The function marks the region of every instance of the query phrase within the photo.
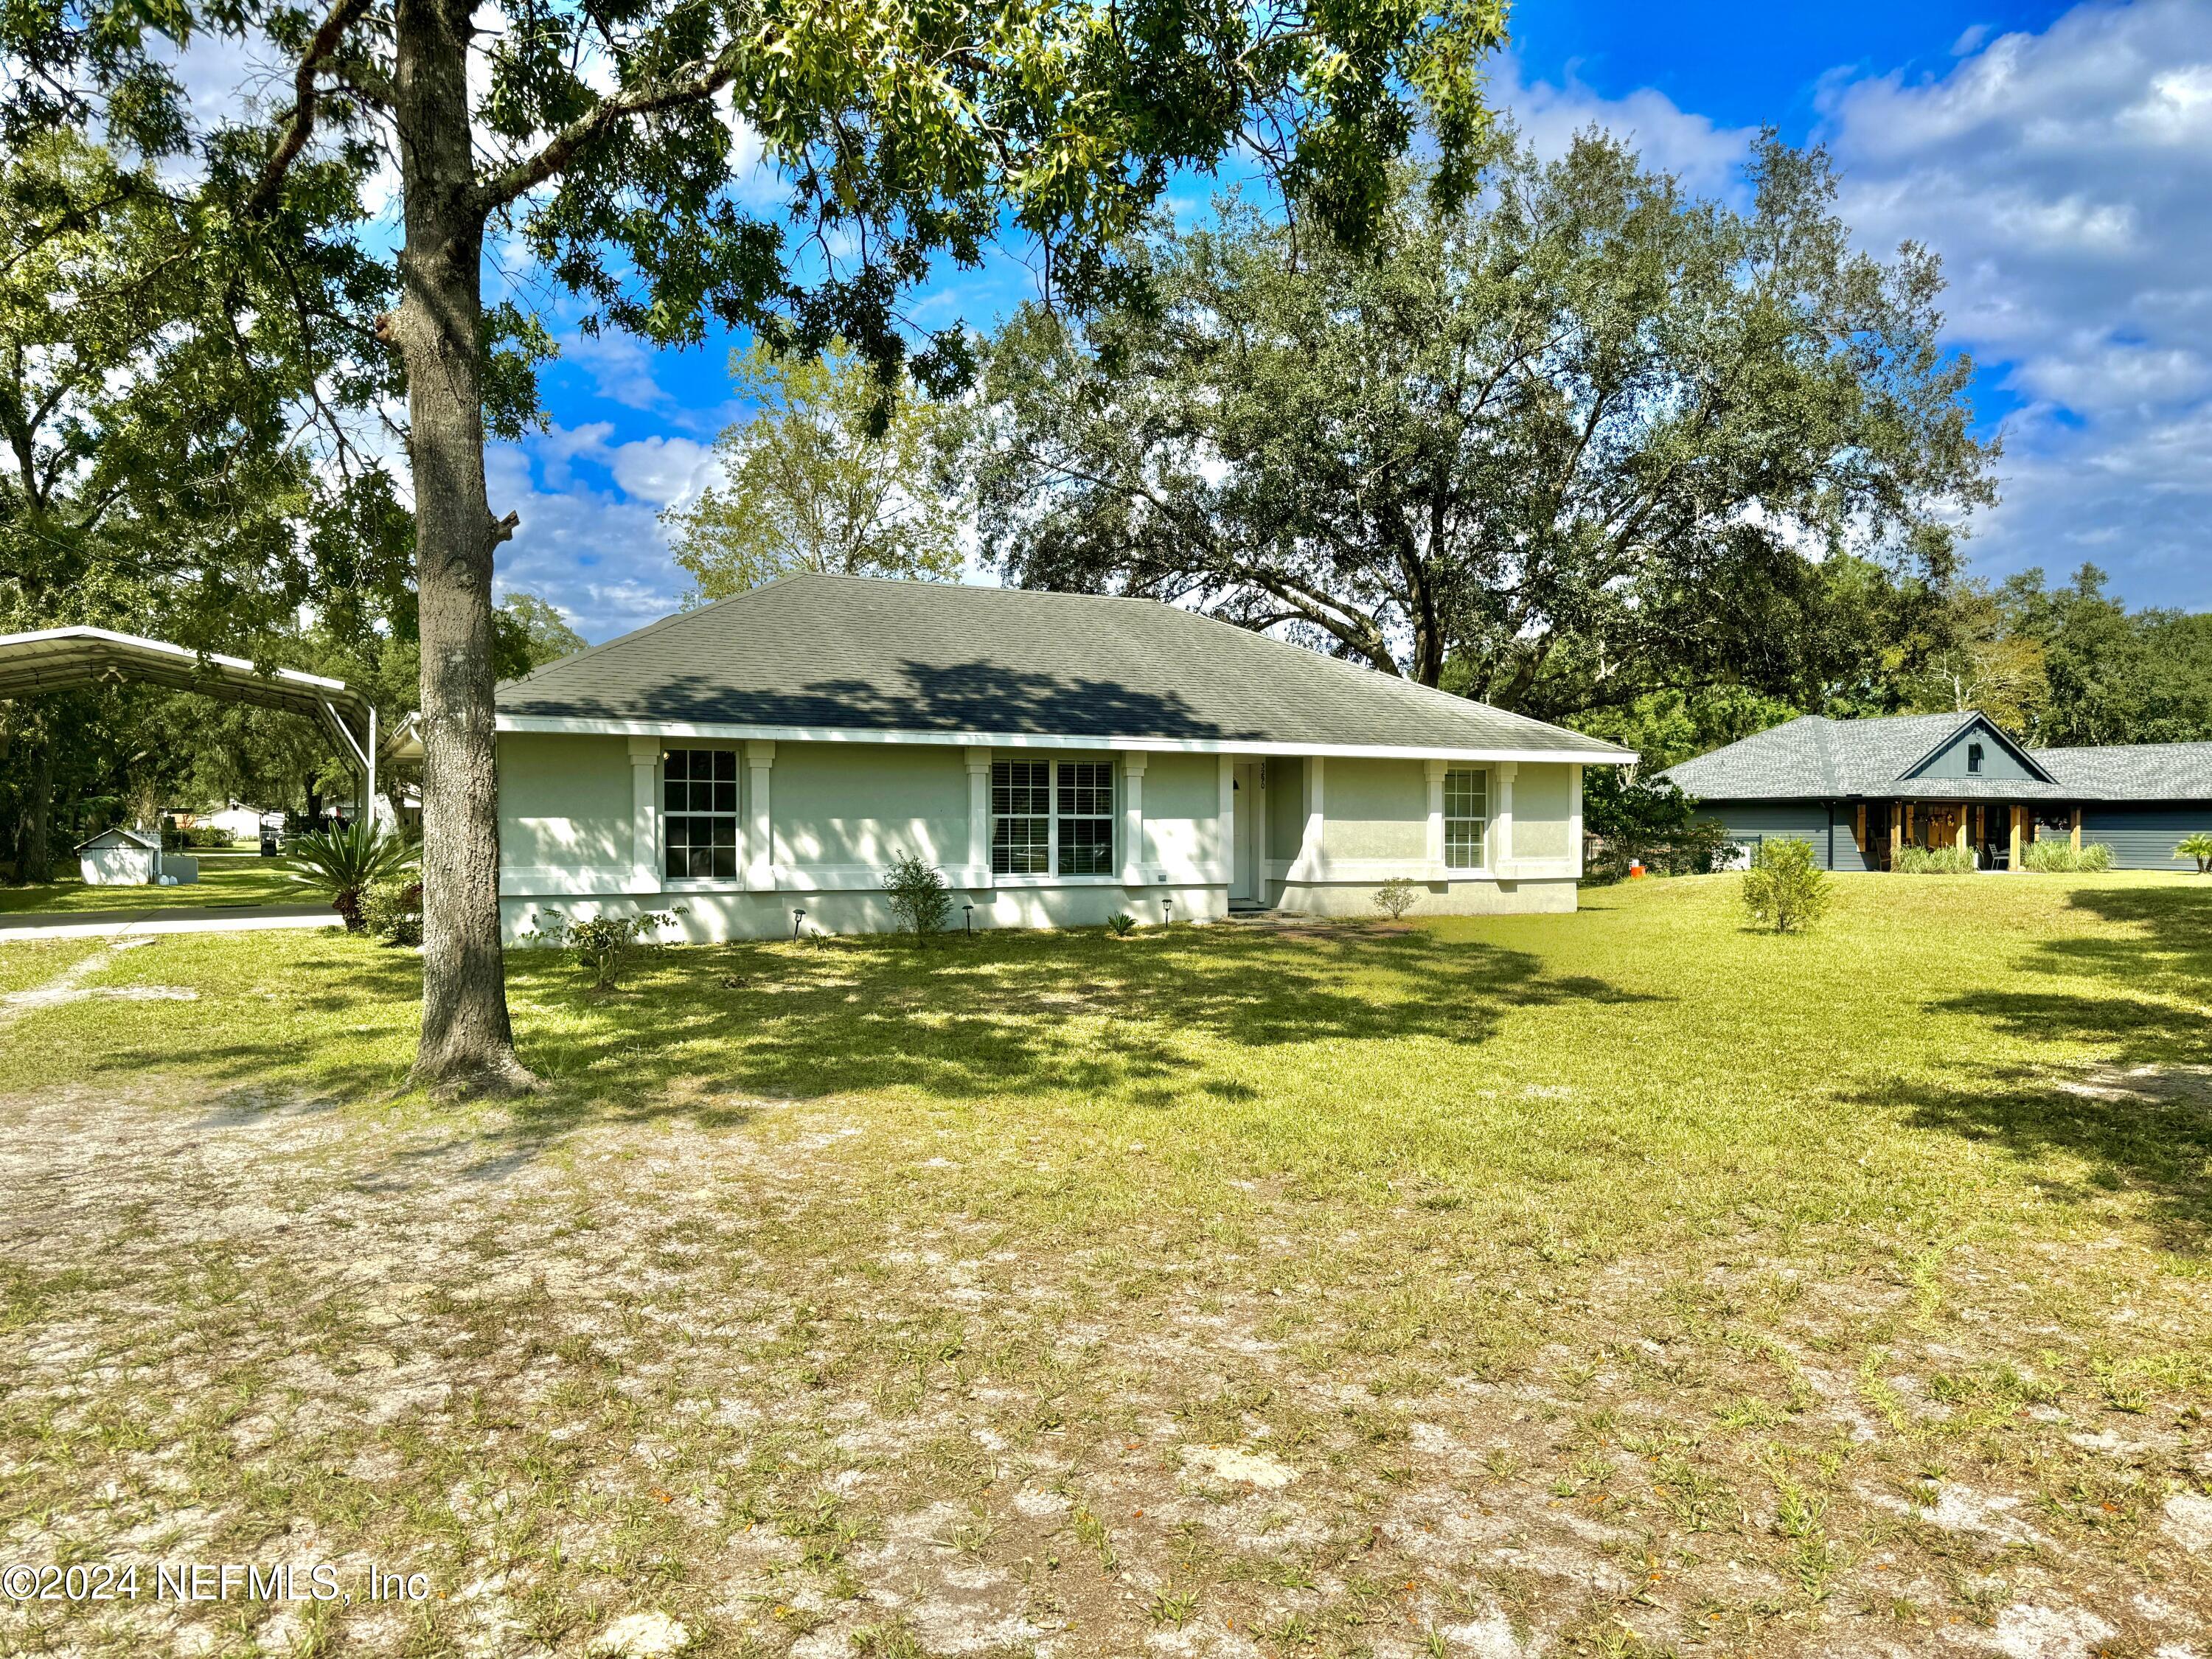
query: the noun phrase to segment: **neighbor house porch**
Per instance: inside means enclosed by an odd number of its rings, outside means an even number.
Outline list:
[[[2077,853],[2081,846],[2081,808],[2045,800],[2033,802],[1893,799],[1864,800],[1854,803],[1854,836],[1866,868],[1889,871],[1900,848],[1954,848],[1972,854],[1982,869],[2020,869],[2026,848],[2039,840],[2068,839]]]

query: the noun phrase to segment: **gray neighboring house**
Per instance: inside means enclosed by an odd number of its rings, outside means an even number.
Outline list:
[[[1679,764],[1657,775],[1676,784],[1739,842],[1788,836],[1808,839],[1826,867],[1839,870],[1887,870],[1896,847],[1954,845],[1972,850],[1984,868],[2018,867],[2025,845],[2051,836],[2112,847],[2117,868],[2194,868],[2172,851],[2184,836],[2212,829],[2212,742],[2033,750],[1980,712],[1842,720],[1806,716]]]
[[[681,930],[698,939],[886,928],[884,869],[902,853],[939,866],[953,890],[955,926],[1038,927],[1224,917],[1234,909],[1370,915],[1376,887],[1399,876],[1423,885],[1416,914],[1572,911],[1581,866],[1582,769],[1636,758],[1613,744],[1351,665],[1165,605],[1125,599],[800,574],[660,622],[498,688],[502,918],[514,938],[544,908],[574,916],[684,905]]]

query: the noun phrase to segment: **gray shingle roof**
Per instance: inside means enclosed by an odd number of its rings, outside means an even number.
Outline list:
[[[2116,801],[2212,800],[2212,743],[2198,742],[2116,746],[2046,749],[2032,751],[2071,796],[2077,799]]]
[[[1979,715],[1947,713],[1847,720],[1804,716],[1674,766],[1660,775],[1700,800],[1814,799],[1863,796],[1942,799],[2142,801],[2212,799],[2212,742],[2025,750],[2054,781],[1946,778],[1906,779],[1902,774]]]
[[[546,665],[498,689],[501,720],[593,720],[722,726],[1194,740],[1480,750],[1570,751],[1601,762],[1632,759],[1627,751],[1591,737],[1358,666],[1164,604],[1115,598],[808,574],[788,577]]]

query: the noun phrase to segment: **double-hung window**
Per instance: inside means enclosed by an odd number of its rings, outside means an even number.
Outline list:
[[[672,749],[664,757],[664,838],[666,876],[680,878],[734,879],[737,874],[738,787],[736,752],[732,750]]]
[[[1449,769],[1445,775],[1443,788],[1445,860],[1448,869],[1474,870],[1486,867],[1487,774],[1481,769]]]
[[[1108,762],[995,761],[992,769],[992,869],[998,875],[1108,875],[1114,871],[1113,766]]]

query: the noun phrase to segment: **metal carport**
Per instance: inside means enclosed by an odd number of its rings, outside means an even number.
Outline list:
[[[337,738],[360,782],[362,810],[374,823],[391,814],[375,791],[380,750],[393,746],[380,740],[377,711],[368,700],[340,680],[289,669],[263,669],[240,658],[198,652],[168,642],[86,625],[0,635],[0,699],[21,699],[86,685],[145,683],[319,719]]]

